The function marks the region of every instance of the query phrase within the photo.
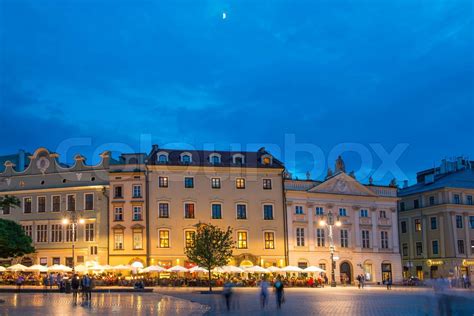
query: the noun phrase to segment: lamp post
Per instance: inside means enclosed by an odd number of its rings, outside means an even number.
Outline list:
[[[319,222],[319,225],[328,228],[328,234],[330,245],[330,249],[331,271],[331,287],[336,287],[335,274],[335,266],[334,255],[335,249],[333,237],[333,227],[335,226],[340,227],[341,223],[339,219],[339,216],[336,216],[336,220],[335,221],[334,216],[330,210],[327,216],[327,220],[324,219],[324,216],[322,216]]]
[[[66,233],[67,231],[67,225],[71,225],[72,231],[71,235],[72,245],[72,272],[74,275],[75,269],[75,242],[76,236],[77,224],[84,224],[85,220],[81,217],[79,217],[75,210],[68,212],[68,214],[63,218],[62,223],[62,224],[66,226]]]

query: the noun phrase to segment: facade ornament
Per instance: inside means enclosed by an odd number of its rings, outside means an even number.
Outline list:
[[[397,182],[395,178],[393,178],[390,183],[389,186],[392,187],[397,187]]]
[[[330,167],[329,169],[328,167],[327,172],[326,179],[327,179],[331,177],[332,177],[333,173]]]
[[[336,161],[335,166],[335,173],[342,172],[346,172],[345,168],[345,164],[341,156],[339,155]]]

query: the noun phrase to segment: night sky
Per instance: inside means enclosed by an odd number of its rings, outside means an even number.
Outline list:
[[[289,170],[302,178],[309,169],[313,178],[320,178],[342,149],[348,170],[355,170],[359,180],[365,181],[373,171],[376,182],[387,183],[392,178],[413,180],[416,171],[431,167],[445,157],[464,155],[474,160],[474,41],[472,1],[439,0],[357,1],[244,1],[238,0],[182,1],[60,0],[48,1],[0,0],[0,155],[24,149],[30,152],[41,146],[62,154],[62,160],[71,160],[73,153],[82,152],[94,163],[100,151],[110,149],[116,152],[149,151],[153,142],[165,147],[235,149],[252,150],[264,146],[285,162]],[[385,158],[395,150],[391,163]]]

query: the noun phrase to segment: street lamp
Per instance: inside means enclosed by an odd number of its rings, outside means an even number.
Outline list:
[[[336,287],[335,274],[335,266],[334,255],[335,249],[333,237],[333,226],[340,227],[342,224],[339,219],[339,216],[336,216],[336,219],[334,219],[334,216],[330,210],[326,217],[326,221],[322,216],[319,222],[319,225],[323,227],[327,227],[329,232],[328,235],[330,243],[330,248],[331,270],[331,287]]]
[[[80,224],[84,224],[86,220],[81,217],[79,217],[75,210],[68,212],[66,216],[63,218],[62,223],[67,229],[67,225],[71,225],[72,231],[71,237],[72,241],[72,272],[74,275],[75,269],[75,245],[76,233],[77,225]]]

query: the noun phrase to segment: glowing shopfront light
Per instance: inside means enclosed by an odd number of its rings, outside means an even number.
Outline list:
[[[79,223],[82,224],[86,223],[85,222],[85,219],[81,218],[80,220],[79,218]]]
[[[326,221],[324,220],[320,220],[319,223],[320,226],[325,226],[326,225]]]
[[[65,225],[69,224],[69,219],[65,218],[62,220],[62,224]]]

